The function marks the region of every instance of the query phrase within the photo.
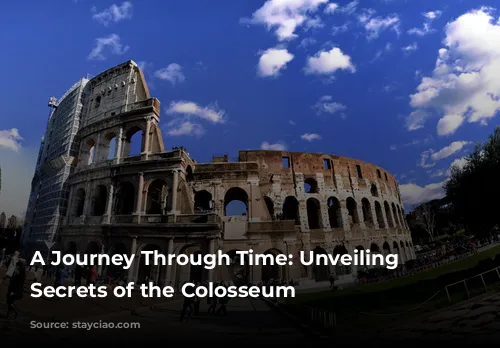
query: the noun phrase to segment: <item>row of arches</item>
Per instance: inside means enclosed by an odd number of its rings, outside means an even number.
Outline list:
[[[126,133],[122,141],[114,131],[107,134],[98,142],[93,138],[88,139],[81,150],[82,155],[87,156],[87,165],[106,160],[112,160],[118,157],[120,158],[130,156],[135,156],[140,155],[143,149],[143,130],[138,126],[133,126]]]

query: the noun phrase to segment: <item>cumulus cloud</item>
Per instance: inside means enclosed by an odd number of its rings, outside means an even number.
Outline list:
[[[416,44],[415,42],[407,46],[405,46],[401,48],[402,50],[405,54],[409,54],[417,50],[418,48],[417,42]]]
[[[273,48],[269,48],[260,55],[257,72],[259,76],[264,77],[274,77],[278,76],[281,70],[285,69],[288,63],[293,60],[294,56],[293,54],[289,53],[287,49]]]
[[[313,56],[307,57],[307,63],[305,69],[305,74],[318,74],[327,75],[334,74],[338,70],[345,70],[352,73],[356,71],[355,67],[351,60],[350,56],[343,53],[339,47],[335,47],[327,51],[319,51]]]
[[[267,0],[259,9],[255,11],[250,19],[242,19],[243,23],[262,25],[266,26],[268,30],[273,30],[279,41],[285,41],[295,39],[298,35],[295,33],[298,28],[304,25],[311,25],[314,13],[318,11],[319,7],[328,2],[328,0]]]
[[[276,143],[270,143],[266,141],[264,141],[261,145],[261,149],[264,150],[283,151],[287,150],[286,149],[286,145],[285,144],[280,142]]]
[[[435,31],[432,27],[432,22],[436,19],[440,17],[442,13],[442,11],[437,10],[435,11],[431,11],[423,13],[422,12],[422,16],[424,16],[425,20],[422,28],[412,28],[407,31],[407,33],[411,35],[424,36],[431,33],[435,32]]]
[[[359,1],[355,0],[350,2],[344,6],[340,6],[339,4],[335,3],[329,3],[325,8],[323,12],[330,15],[338,13],[341,14],[352,15],[356,10],[359,4]]]
[[[444,187],[445,181],[441,182],[433,183],[423,186],[423,187],[416,184],[415,183],[403,184],[399,186],[402,200],[405,205],[416,205],[435,199],[439,199],[445,197],[445,192]]]
[[[23,139],[20,135],[18,129],[14,128],[13,128],[9,130],[0,130],[0,148],[5,148],[17,152],[21,149],[21,142]]]
[[[346,106],[340,103],[336,102],[333,101],[333,97],[328,95],[325,95],[320,98],[312,107],[316,112],[318,114],[326,113],[333,114],[337,113],[337,112],[346,110],[347,108]]]
[[[302,135],[301,134],[301,139],[305,140],[310,142],[314,140],[320,140],[321,138],[322,137],[318,134],[314,133],[306,133]]]
[[[202,121],[206,121],[213,124],[220,124],[225,122],[225,111],[219,108],[216,103],[204,107],[190,101],[173,101],[170,105],[166,112],[166,113],[174,116],[174,119],[167,123],[167,134],[174,136],[185,136],[189,135],[194,136],[201,136],[204,132],[204,127],[198,122]]]
[[[92,8],[92,12],[94,12],[92,18],[107,27],[111,22],[117,23],[126,19],[132,18],[132,3],[127,1],[119,5],[113,4],[108,8],[100,12],[97,12],[97,8],[95,7]]]
[[[407,130],[415,130],[423,127],[430,114],[429,109],[435,110],[442,116],[437,125],[437,135],[452,135],[464,122],[485,124],[494,117],[500,108],[500,79],[496,77],[500,74],[500,45],[496,44],[500,41],[500,23],[493,18],[488,9],[482,8],[465,14],[446,25],[444,44],[445,48],[440,48],[434,71],[430,77],[423,77],[417,88],[416,93],[410,96],[410,105],[415,109],[408,117],[406,121]]]
[[[472,143],[468,141],[455,141],[437,151],[431,149],[424,151],[421,155],[419,166],[423,168],[429,168],[434,166],[437,161],[447,158],[462,150],[466,146]],[[431,163],[427,162],[429,160],[433,161]]]
[[[363,26],[366,32],[366,39],[370,40],[378,38],[382,32],[390,29],[394,31],[399,35],[399,30],[400,20],[398,15],[394,14],[387,16],[383,17],[383,16],[374,17],[375,11],[370,9],[368,9],[358,16],[358,20]]]
[[[174,85],[177,83],[181,83],[185,81],[185,76],[183,73],[182,68],[179,64],[175,63],[170,63],[167,67],[157,70],[154,74],[155,77],[159,79],[168,81]]]
[[[112,34],[106,37],[97,38],[95,43],[95,47],[93,48],[91,52],[86,59],[93,60],[105,60],[106,58],[105,53],[108,52],[115,55],[121,55],[127,52],[130,47],[122,44],[120,37],[116,34]]]

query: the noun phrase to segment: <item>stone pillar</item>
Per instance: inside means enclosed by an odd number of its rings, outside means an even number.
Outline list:
[[[134,255],[134,259],[131,266],[128,270],[128,274],[127,278],[128,278],[127,282],[135,282],[136,274],[135,269],[137,268],[138,256],[136,255],[137,251],[137,237],[133,237],[130,255]]]
[[[174,170],[172,174],[174,174],[173,175],[172,196],[170,213],[172,214],[176,214],[177,210],[177,201],[178,181],[178,170]]]
[[[347,206],[345,200],[343,200],[339,202],[340,205],[342,228],[347,231],[350,231],[351,227],[350,228],[349,218],[349,214],[347,208]]]
[[[151,122],[148,118],[146,125],[146,129],[143,135],[142,147],[141,151],[141,155],[144,155],[149,153],[150,134],[151,126]]]
[[[112,211],[115,185],[114,183],[111,183],[109,187],[108,194],[106,209],[106,212],[103,221],[103,223],[110,224],[111,222]]]
[[[174,264],[172,265],[167,265],[165,279],[165,285],[168,286],[170,285],[174,286],[175,285],[173,280],[172,277],[174,273],[172,268],[177,266]],[[167,256],[174,253],[174,241],[171,237],[168,241],[167,252]]]
[[[212,237],[209,241],[209,247],[208,254],[215,254],[215,239],[213,238]],[[214,269],[209,269],[208,272],[208,280],[209,282],[213,282],[214,278]],[[221,266],[224,267],[228,267],[226,266]]]
[[[121,127],[120,126],[119,133],[116,138],[116,147],[115,158],[116,164],[119,164],[122,156],[123,140],[124,142],[123,133],[123,127]]]
[[[101,135],[102,134],[98,133],[94,148],[94,154],[92,163],[98,163],[102,161],[101,147],[100,144],[101,139]]]
[[[380,229],[379,228],[379,224],[377,214],[375,207],[375,200],[372,200],[370,203],[370,209],[371,211],[374,228],[376,230]]]
[[[85,200],[84,204],[83,215],[87,216],[90,215],[91,211],[91,204],[92,200],[93,192],[91,192],[91,188],[90,181],[87,181],[85,189]]]
[[[74,192],[74,188],[73,184],[70,188],[68,199],[67,211],[66,212],[67,221],[69,222],[69,219],[72,217],[75,210],[75,205],[73,201]]]
[[[139,216],[141,215],[142,211],[143,189],[144,191],[144,180],[143,173],[141,172],[137,174],[139,175],[138,185],[137,196],[136,206],[136,210],[135,214]]]
[[[103,265],[101,264],[99,264],[97,268],[97,272],[100,277],[102,275]],[[101,244],[100,254],[105,254],[105,248],[104,244]]]

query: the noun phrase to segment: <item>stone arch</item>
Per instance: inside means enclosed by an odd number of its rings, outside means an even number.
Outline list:
[[[169,204],[168,199],[168,185],[166,181],[162,179],[154,179],[147,185],[146,202],[146,214],[151,214],[164,215],[167,213]]]
[[[312,270],[315,281],[318,282],[325,281],[329,279],[330,275],[330,270],[328,265],[320,264],[319,265],[316,261],[316,256],[319,255],[323,255],[327,256],[328,254],[325,249],[322,248],[318,246],[314,248],[313,253],[315,262],[313,263]]]
[[[383,216],[382,208],[380,203],[377,201],[375,201],[375,209],[377,220],[377,221],[379,228],[385,228],[385,222]]]
[[[77,190],[75,194],[73,215],[76,216],[80,216],[84,214],[84,208],[85,204],[86,194],[85,189],[81,188]]]
[[[391,253],[391,251],[389,243],[386,241],[385,243],[384,241],[383,248],[383,252],[384,256],[385,256]]]
[[[374,223],[374,218],[373,220],[371,205],[368,199],[366,198],[362,198],[361,202],[362,206],[363,217],[363,221],[367,223],[372,224]]]
[[[146,257],[140,253],[143,251],[157,251],[158,253],[162,253],[162,249],[159,245],[155,244],[143,244],[138,248],[136,258],[140,258],[137,267],[137,277],[136,279],[138,284],[142,284],[151,282],[155,284],[159,284],[160,280],[163,279],[162,275],[162,271],[165,270],[165,267],[154,265],[152,263],[146,264]]]
[[[272,280],[277,281],[281,281],[283,278],[285,272],[282,268],[286,266],[280,266],[275,264],[273,265],[268,264],[266,265],[262,265],[261,267],[261,271],[262,281],[264,282],[268,282]],[[265,251],[263,255],[271,254],[275,256],[276,256],[283,253],[282,251],[274,248],[272,248]]]
[[[371,253],[380,253],[380,248],[379,248],[378,244],[375,243],[371,243],[369,248]]]
[[[397,242],[395,240],[393,243],[393,252],[396,252],[396,250],[399,254],[399,246]]]
[[[106,267],[103,273],[110,277],[114,279],[114,280],[123,279],[128,276],[128,270],[124,269],[123,266],[119,266],[112,264]],[[127,248],[124,243],[119,242],[111,246],[111,247],[108,251],[109,256],[118,255],[129,255]]]
[[[237,286],[247,285],[249,282],[250,271],[250,267],[248,262],[248,256],[244,256],[245,259],[242,266],[240,258],[243,257],[239,255],[235,252],[242,250],[236,249],[232,249],[226,253],[231,259],[231,264],[228,268],[231,279],[227,279],[232,281]]]
[[[373,197],[377,197],[379,196],[378,193],[378,189],[376,185],[372,183],[370,188],[370,192]]]
[[[95,158],[96,143],[93,139],[89,139],[86,144],[87,146],[86,153],[88,154],[87,163],[89,165],[94,163],[96,159]]]
[[[321,210],[319,201],[317,199],[313,198],[309,198],[306,203],[307,208],[307,212],[308,222],[309,229],[317,229],[322,228]]]
[[[181,284],[186,281],[192,281],[197,282],[206,279],[206,271],[202,265],[188,265],[183,266],[179,265],[176,266],[176,284]],[[203,248],[198,244],[190,243],[192,244],[181,245],[177,254],[194,255],[204,255]]]
[[[365,250],[363,246],[361,245],[356,246],[354,249],[360,251]]]
[[[112,160],[116,157],[117,145],[117,138],[115,132],[110,132],[112,133],[108,133],[105,137],[105,142],[103,145],[105,146],[103,150],[106,154],[105,158],[107,159],[105,160]]]
[[[194,195],[194,208],[195,212],[198,212],[211,211],[213,207],[212,194],[206,190],[199,190],[201,191],[196,191]]]
[[[346,206],[348,213],[349,219],[349,223],[351,224],[355,224],[359,223],[359,218],[357,208],[357,204],[353,197],[348,197],[346,200]]]
[[[92,215],[95,216],[101,216],[105,214],[106,213],[107,193],[107,187],[104,185],[99,185],[94,189],[93,206]]]
[[[330,197],[327,201],[330,227],[335,228],[340,228],[342,225],[342,215],[341,208],[339,200],[335,197]]]
[[[318,185],[316,179],[312,178],[306,178],[304,181],[304,192],[307,193],[318,193]]]
[[[74,255],[78,253],[78,251],[77,246],[75,242],[70,241],[70,242],[67,243],[65,248],[64,250],[64,254],[69,254]]]
[[[274,219],[275,214],[274,207],[274,203],[272,199],[267,196],[264,196],[264,201],[266,205],[267,210],[271,219]]]
[[[135,185],[128,181],[123,181],[125,182],[121,182],[116,186],[118,186],[117,199],[116,204],[115,211],[117,215],[129,215],[133,213],[135,208],[135,204],[136,190]]]
[[[391,204],[393,216],[395,221],[394,221],[396,226],[401,226],[401,224],[399,220],[399,218],[396,207],[394,203]]]
[[[351,273],[351,266],[346,266],[339,262],[335,267],[335,274],[338,276],[347,275]],[[333,251],[334,258],[338,255],[343,255],[348,254],[348,252],[347,248],[343,245],[336,245]]]
[[[189,164],[186,168],[186,182],[192,182],[194,180],[194,176],[192,167]]]
[[[294,220],[296,225],[300,225],[299,204],[298,200],[293,196],[287,196],[284,201],[282,210],[283,220]]]
[[[392,217],[391,210],[390,212],[390,207],[387,201],[384,201],[384,207],[385,213],[389,228],[393,228],[394,227],[394,223]]]
[[[249,201],[247,192],[243,189],[239,187],[233,187],[226,191],[224,198],[224,216],[248,216]]]
[[[123,146],[123,152],[124,156],[122,157],[136,156],[143,152],[143,132],[141,128],[137,124],[128,129],[126,133],[125,140]]]
[[[407,240],[405,244],[407,248],[411,247],[409,245],[409,243]]]

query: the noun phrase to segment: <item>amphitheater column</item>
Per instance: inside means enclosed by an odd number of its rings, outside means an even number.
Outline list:
[[[102,276],[103,265],[101,264],[99,264],[97,270],[98,275],[101,276]],[[105,247],[103,243],[101,243],[100,252],[100,254],[105,254]]]
[[[92,194],[91,189],[90,181],[88,181],[86,182],[85,191],[85,199],[84,206],[83,215],[87,216],[90,215],[91,211]]]
[[[164,285],[167,286],[172,286],[174,285],[172,279],[173,272],[172,271],[175,266],[175,264],[173,265],[167,265],[166,268],[166,272],[164,281]],[[174,248],[174,240],[175,239],[171,238],[168,240],[167,251],[167,257],[169,254],[173,254]]]
[[[177,200],[178,182],[179,170],[174,170],[172,174],[173,174],[172,194],[171,206],[170,213],[172,214],[176,214],[177,212]]]
[[[111,221],[112,210],[113,204],[113,200],[115,188],[115,184],[113,183],[111,183],[109,187],[108,193],[106,210],[106,214],[104,217],[103,222],[110,225]]]
[[[136,262],[138,262],[137,249],[137,238],[135,235],[132,240],[130,255],[134,255],[134,258],[132,264],[128,270],[127,282],[135,282],[136,274],[135,273],[136,266]]]
[[[349,216],[348,210],[347,209],[346,202],[347,201],[343,200],[338,203],[340,203],[340,207],[342,224],[342,228],[347,231],[350,231]]]
[[[209,241],[209,248],[208,253],[212,255],[215,254],[215,238],[210,238]],[[208,281],[211,282],[213,281],[214,277],[214,269],[208,269]]]
[[[120,126],[119,133],[116,138],[116,147],[115,158],[116,164],[119,164],[122,156],[122,150],[124,138],[123,137],[123,127],[121,127]]]
[[[143,139],[142,143],[141,156],[146,157],[142,159],[147,159],[147,156],[149,152],[150,133],[151,129],[151,122],[148,118],[146,125],[146,129],[144,132],[142,139]]]
[[[143,174],[141,171],[139,174],[137,197],[136,210],[135,215],[137,215],[137,222],[140,222],[140,216],[142,213],[142,204],[144,185],[144,179]]]

